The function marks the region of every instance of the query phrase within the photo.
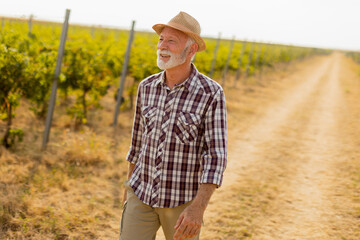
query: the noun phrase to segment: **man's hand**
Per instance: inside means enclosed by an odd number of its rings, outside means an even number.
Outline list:
[[[208,203],[212,194],[216,188],[216,185],[212,184],[201,184],[198,192],[195,198],[191,204],[181,213],[175,226],[176,231],[174,235],[174,240],[182,240],[188,238],[192,238],[198,235],[200,231],[204,213]]]
[[[188,238],[192,238],[198,235],[200,231],[203,218],[204,211],[202,209],[193,207],[192,205],[189,205],[180,215],[178,220],[174,228],[177,230],[174,235],[174,240],[182,240]]]

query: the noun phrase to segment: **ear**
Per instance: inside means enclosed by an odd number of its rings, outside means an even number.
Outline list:
[[[195,44],[192,44],[191,49],[194,51],[190,51],[195,54],[197,52],[198,48],[198,44],[197,43],[193,43]]]
[[[189,53],[191,56],[192,57],[197,52],[198,46],[196,43],[194,43],[190,46]]]

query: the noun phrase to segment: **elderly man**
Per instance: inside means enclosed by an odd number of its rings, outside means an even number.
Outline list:
[[[159,36],[157,51],[157,66],[164,71],[146,78],[139,84],[132,136],[132,142],[127,158],[129,162],[129,179],[126,184],[125,201],[122,217],[120,239],[125,240],[148,240],[155,239],[157,230],[162,227],[167,240],[198,239],[205,209],[214,190],[221,185],[226,164],[227,155],[226,146],[226,109],[224,93],[220,85],[204,75],[198,72],[191,60],[197,52],[205,50],[206,46],[204,41],[200,36],[200,25],[193,17],[184,12],[180,12],[167,24],[157,24],[152,27]]]

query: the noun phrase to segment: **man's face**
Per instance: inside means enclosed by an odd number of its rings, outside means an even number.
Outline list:
[[[186,60],[188,53],[189,46],[187,46],[188,36],[180,31],[173,29],[174,28],[165,27],[161,33],[159,37],[159,41],[157,47],[157,64],[160,69],[164,70],[172,68],[183,64]]]

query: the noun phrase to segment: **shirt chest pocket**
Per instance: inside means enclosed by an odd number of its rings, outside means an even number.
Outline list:
[[[142,108],[142,114],[144,122],[144,126],[145,130],[144,134],[147,135],[148,135],[152,133],[155,127],[156,119],[156,114],[158,110],[156,107],[148,106],[146,106]]]
[[[197,114],[185,112],[179,112],[174,126],[175,134],[176,138],[182,142],[182,143],[187,144],[193,141],[198,137],[200,124],[201,124],[201,116]]]

